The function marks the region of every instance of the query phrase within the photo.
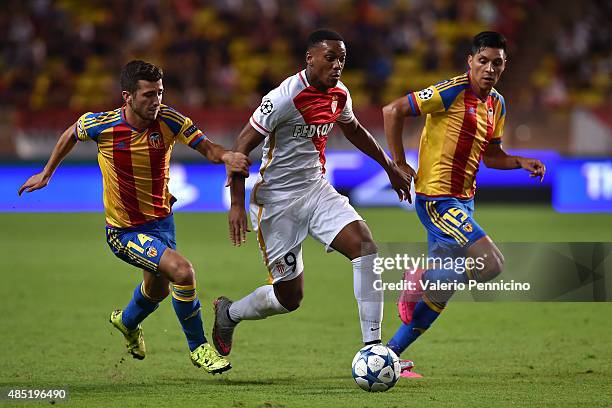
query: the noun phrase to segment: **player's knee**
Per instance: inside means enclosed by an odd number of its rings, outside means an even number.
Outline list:
[[[176,284],[185,285],[192,285],[195,281],[195,271],[192,264],[188,260],[184,259],[181,259],[177,261],[176,260],[173,270],[172,276],[173,280]]]
[[[361,252],[360,256],[364,256],[378,253],[378,248],[376,244],[372,239],[368,238],[361,242]]]
[[[494,254],[488,258],[485,269],[479,275],[479,281],[484,282],[490,281],[495,278],[502,273],[504,265],[504,258],[500,251],[499,253]]]
[[[364,256],[375,254],[378,252],[378,248],[376,244],[372,239],[368,238],[360,239],[356,238],[349,247],[346,256],[351,260]]]

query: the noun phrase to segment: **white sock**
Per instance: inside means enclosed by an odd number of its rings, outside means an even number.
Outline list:
[[[281,305],[275,295],[273,285],[267,285],[258,288],[250,294],[239,300],[232,303],[229,309],[229,317],[235,322],[239,322],[242,320],[257,320],[264,319],[272,315],[288,313],[289,311]]]
[[[374,289],[374,281],[381,277],[373,272],[373,263],[378,254],[372,254],[356,258],[352,260],[354,276],[354,293],[357,301],[361,326],[362,335],[364,343],[381,340],[381,324],[383,316],[383,309],[384,291]]]

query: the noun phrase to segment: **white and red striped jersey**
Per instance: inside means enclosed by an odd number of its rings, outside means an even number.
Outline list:
[[[322,92],[309,84],[304,70],[286,79],[276,88],[263,97],[261,105],[256,109],[250,119],[250,125],[265,137],[259,177],[251,196],[253,202],[263,204],[277,202],[305,194],[325,172],[325,148],[328,136],[336,121],[349,124],[354,118],[350,94],[346,86],[340,82],[334,87]]]

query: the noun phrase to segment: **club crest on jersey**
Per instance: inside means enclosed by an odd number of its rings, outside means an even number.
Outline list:
[[[417,96],[422,100],[428,100],[433,96],[434,92],[434,91],[431,87],[422,90],[418,92]]]
[[[158,253],[155,247],[151,246],[147,249],[146,254],[149,258],[153,258],[153,257],[157,256]]]
[[[272,101],[268,99],[264,100],[263,100],[259,108],[262,114],[266,115],[272,112],[274,107]]]
[[[466,232],[470,233],[473,232],[473,227],[471,223],[467,222],[462,225],[462,229]]]
[[[301,137],[310,139],[314,137],[318,137],[327,136],[331,131],[335,123],[327,123],[325,124],[312,124],[296,125],[294,126],[293,137],[296,138]]]
[[[156,132],[154,132],[148,135],[148,142],[151,147],[156,148],[161,148],[162,146],[162,141],[160,133]]]
[[[282,261],[280,259],[275,262],[274,268],[279,276],[284,276],[285,272],[285,267]]]
[[[337,95],[333,95],[332,97],[331,108],[332,113],[335,113],[338,105],[338,97]]]

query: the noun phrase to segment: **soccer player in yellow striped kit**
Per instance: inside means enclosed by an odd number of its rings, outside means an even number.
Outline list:
[[[482,32],[474,37],[471,52],[467,59],[469,69],[466,73],[395,100],[383,109],[385,133],[394,162],[413,176],[415,171],[406,163],[402,137],[403,122],[406,116],[426,115],[426,122],[420,139],[418,171],[415,178],[416,212],[427,231],[429,258],[461,257],[474,260],[473,266],[462,274],[451,268],[432,268],[422,271],[407,271],[404,278],[409,281],[436,282],[466,282],[471,279],[481,282],[491,280],[502,271],[504,260],[503,255],[491,239],[473,218],[476,174],[482,159],[487,167],[504,170],[523,168],[533,177],[543,178],[546,170],[544,165],[536,159],[508,155],[500,146],[506,114],[506,106],[503,96],[493,88],[506,67],[506,40],[501,34],[494,32]],[[417,290],[403,293],[398,305],[402,325],[387,345],[399,355],[423,333],[427,330],[444,309],[453,291],[425,290],[422,294]],[[410,377],[418,375],[411,372],[412,361],[402,360],[402,376]]]
[[[78,141],[93,141],[97,143],[99,167],[102,171],[107,242],[117,257],[143,270],[143,282],[136,287],[131,300],[125,309],[113,311],[109,320],[125,337],[128,351],[134,358],[143,359],[146,352],[141,323],[172,291],[172,304],[187,339],[192,363],[212,374],[227,371],[231,366],[207,341],[203,330],[200,304],[196,292],[195,272],[191,263],[176,250],[172,205],[176,200],[168,190],[170,156],[176,140],[196,150],[214,163],[225,163],[229,174],[248,176],[249,159],[243,154],[229,151],[207,139],[190,118],[161,103],[163,91],[163,70],[147,62],[136,60],[128,63],[122,70],[120,79],[124,104],[121,108],[105,112],[84,114],[62,134],[43,171],[30,177],[19,189],[19,195],[45,187],[63,158],[69,153]]]

